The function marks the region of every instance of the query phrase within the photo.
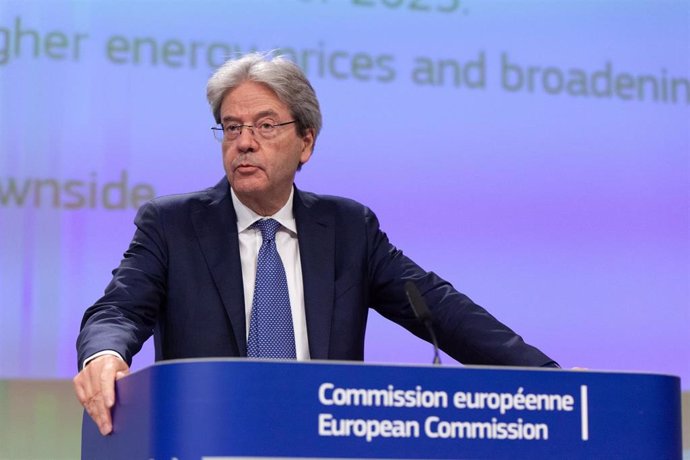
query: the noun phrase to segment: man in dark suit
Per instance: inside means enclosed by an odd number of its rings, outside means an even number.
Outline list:
[[[156,199],[142,206],[135,220],[137,229],[130,246],[101,299],[86,311],[77,343],[80,373],[74,379],[77,396],[104,435],[112,431],[110,409],[114,403],[114,381],[128,372],[132,357],[153,332],[157,360],[184,358],[238,356],[313,359],[362,360],[367,312],[370,307],[424,339],[430,339],[406,300],[404,282],[415,282],[429,306],[441,348],[462,363],[557,367],[556,363],[432,272],[426,272],[389,243],[374,214],[365,206],[344,198],[321,196],[298,190],[294,185],[295,172],[309,160],[322,123],[316,94],[300,69],[289,61],[252,54],[224,64],[209,81],[207,93],[222,142],[223,160],[226,175],[217,185],[205,191]],[[267,224],[276,234],[263,233]]]

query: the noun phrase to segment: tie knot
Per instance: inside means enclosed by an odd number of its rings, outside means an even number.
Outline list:
[[[257,221],[254,225],[261,231],[263,240],[266,241],[274,240],[276,232],[280,228],[281,224],[277,221],[273,219],[264,219]]]

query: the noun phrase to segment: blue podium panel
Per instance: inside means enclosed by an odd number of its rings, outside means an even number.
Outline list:
[[[468,367],[400,366],[321,362],[227,360],[187,360],[162,362],[117,381],[118,399],[113,413],[114,433],[103,438],[86,414],[83,425],[82,454],[83,459],[138,459],[165,460],[251,458],[509,459],[681,459],[680,380],[674,376],[547,369]]]

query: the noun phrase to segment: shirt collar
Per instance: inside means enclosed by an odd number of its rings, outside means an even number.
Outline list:
[[[276,220],[285,228],[295,235],[297,234],[297,230],[293,210],[294,187],[292,188],[288,199],[284,206],[272,216],[261,216],[248,207],[243,204],[236,195],[231,186],[231,196],[237,219],[238,232],[240,233],[246,230],[250,227],[257,221],[264,218],[271,218]]]

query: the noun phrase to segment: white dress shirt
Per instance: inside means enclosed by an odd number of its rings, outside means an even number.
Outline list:
[[[231,195],[237,218],[237,225],[244,291],[246,330],[248,335],[256,276],[258,253],[263,240],[260,229],[251,227],[255,222],[264,218],[271,218],[279,222],[282,226],[278,230],[275,238],[277,249],[285,269],[295,337],[296,355],[297,360],[309,360],[309,353],[305,311],[303,282],[296,224],[292,208],[294,192],[294,187],[285,205],[272,216],[261,216],[240,202],[232,188]]]

